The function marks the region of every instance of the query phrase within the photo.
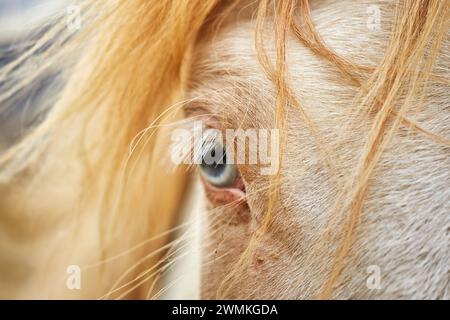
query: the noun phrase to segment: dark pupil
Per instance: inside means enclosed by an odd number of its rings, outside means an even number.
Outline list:
[[[210,150],[203,156],[201,166],[202,170],[209,176],[217,177],[221,175],[225,171],[226,165],[226,155],[225,151],[222,146],[216,146]]]

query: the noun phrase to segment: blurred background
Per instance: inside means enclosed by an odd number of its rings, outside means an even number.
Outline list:
[[[11,42],[23,36],[23,34],[32,30],[46,22],[49,18],[67,5],[68,0],[0,0],[0,41],[4,47],[9,42]]]
[[[66,6],[67,6],[68,0],[0,0],[0,41],[4,47],[8,42],[12,42],[23,36],[27,32],[31,31],[40,25],[45,24],[46,20],[48,19]]]
[[[67,0],[0,0],[0,68],[15,59],[32,46],[34,42],[44,29],[52,24],[54,17],[63,15],[66,10],[67,5],[71,3]],[[32,105],[41,105],[39,99],[56,83],[58,72],[56,71],[41,77],[17,96],[7,101],[1,101],[0,107],[0,151],[15,141],[42,115],[42,110],[38,110]],[[4,79],[0,79],[0,93],[10,86]],[[3,109],[7,106],[8,110]]]

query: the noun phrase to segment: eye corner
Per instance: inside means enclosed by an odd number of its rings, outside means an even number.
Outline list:
[[[224,205],[233,202],[241,203],[246,205],[246,197],[245,186],[241,177],[237,178],[235,184],[231,186],[225,187],[219,187],[215,186],[210,183],[201,175],[201,180],[204,186],[205,193],[208,199],[215,204],[221,205],[222,204]]]

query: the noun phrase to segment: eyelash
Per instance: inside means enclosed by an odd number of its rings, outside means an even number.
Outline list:
[[[212,138],[206,141],[203,141],[201,146],[195,146],[194,149],[201,150],[202,156],[201,164],[198,164],[198,169],[208,197],[211,200],[218,203],[227,203],[235,200],[242,199],[245,195],[245,186],[241,177],[238,166],[231,164],[227,164],[226,151],[223,147],[221,142],[214,138]],[[211,160],[216,160],[218,159],[222,159],[222,163],[220,162],[214,167],[215,162]],[[212,156],[208,159],[205,159],[205,155],[209,153]],[[215,171],[216,167],[218,170],[216,175]],[[216,176],[224,174],[225,176]],[[215,153],[219,150],[218,154]]]

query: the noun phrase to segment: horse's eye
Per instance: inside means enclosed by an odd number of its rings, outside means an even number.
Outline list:
[[[235,165],[227,163],[226,152],[224,148],[221,144],[216,143],[207,148],[203,154],[202,161],[200,165],[200,169],[201,173],[205,180],[215,187],[222,188],[232,187],[235,183],[238,176],[238,171]]]

